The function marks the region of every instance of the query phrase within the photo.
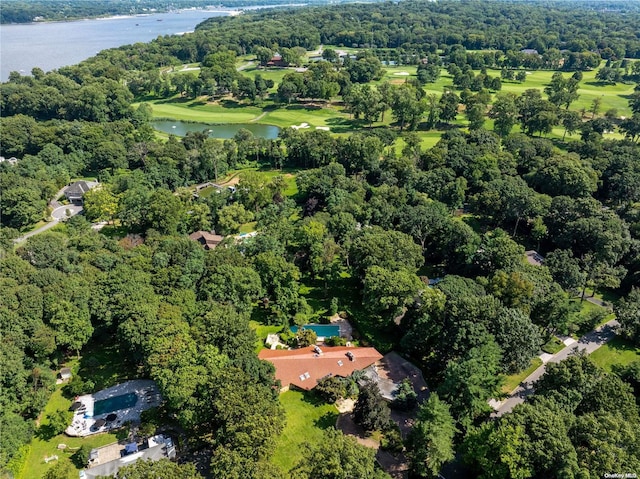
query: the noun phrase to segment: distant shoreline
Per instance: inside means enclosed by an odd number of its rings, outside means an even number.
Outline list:
[[[45,20],[20,23],[6,23],[1,26],[23,26],[49,24],[62,23],[67,23],[97,20],[104,21],[135,18],[138,17],[149,17],[155,15],[174,13],[178,14],[182,12],[191,12],[196,11],[227,14],[229,16],[236,16],[242,14],[242,9],[226,9],[223,7],[219,7],[214,9],[200,8],[189,8],[177,10],[158,11],[154,12],[134,14],[124,15],[97,16],[93,17],[82,17],[64,20]]]
[[[3,23],[2,26],[25,25],[34,25],[54,23],[65,23],[94,20],[99,20],[103,21],[153,16],[153,15],[173,13],[190,12],[197,11],[226,14],[228,16],[237,16],[246,11],[273,8],[302,7],[310,5],[307,3],[289,3],[287,4],[261,5],[239,7],[193,8],[187,8],[175,10],[166,10],[134,14],[85,17],[81,17],[63,20],[43,20],[20,23]]]

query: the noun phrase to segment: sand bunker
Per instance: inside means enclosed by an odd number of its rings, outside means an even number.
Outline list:
[[[319,130],[330,131],[330,128],[325,126],[318,126],[317,125],[316,130]]]
[[[305,122],[304,122],[299,125],[292,125],[291,128],[296,129],[305,129],[309,128],[309,124]]]
[[[410,73],[405,71],[400,71],[402,72],[395,72],[394,75],[399,76],[406,76],[410,75]]]

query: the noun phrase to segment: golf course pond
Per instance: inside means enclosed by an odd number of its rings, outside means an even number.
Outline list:
[[[208,131],[210,137],[222,139],[231,139],[241,129],[245,129],[249,131],[256,137],[267,139],[273,139],[277,138],[281,128],[276,126],[256,123],[236,124],[209,124],[193,122],[184,122],[176,120],[156,120],[151,122],[153,128],[168,134],[173,134],[177,136],[184,136],[189,132],[197,132]]]

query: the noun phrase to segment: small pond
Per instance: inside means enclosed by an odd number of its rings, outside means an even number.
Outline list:
[[[241,129],[245,129],[251,131],[255,137],[269,139],[273,139],[277,138],[281,128],[276,126],[256,123],[240,124],[222,124],[214,125],[202,123],[197,123],[185,122],[174,120],[157,120],[151,122],[152,126],[158,130],[168,134],[173,134],[177,136],[185,136],[189,131],[194,132],[202,132],[204,129],[209,131],[210,137],[222,139],[226,139],[233,138],[236,133]]]

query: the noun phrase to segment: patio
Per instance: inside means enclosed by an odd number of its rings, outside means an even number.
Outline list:
[[[68,436],[77,437],[82,437],[107,431],[118,428],[128,422],[136,423],[140,421],[140,416],[143,411],[161,405],[162,398],[154,381],[150,380],[131,380],[97,392],[91,395],[84,395],[76,398],[70,409],[74,414],[71,425],[64,431]],[[94,414],[98,403],[98,414]]]

